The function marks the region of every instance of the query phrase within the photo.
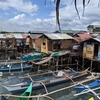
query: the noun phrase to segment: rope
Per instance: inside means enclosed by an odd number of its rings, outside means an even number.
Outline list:
[[[54,73],[54,72],[50,70],[52,74],[56,77],[58,76]]]
[[[48,93],[47,89],[44,83],[40,81],[40,83],[44,86],[46,93]]]
[[[71,74],[66,74],[65,72],[66,77],[72,81],[74,83],[75,83],[72,78],[71,79],[69,75]]]

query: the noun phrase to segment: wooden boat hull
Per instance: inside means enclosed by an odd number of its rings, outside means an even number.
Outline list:
[[[32,86],[33,90],[44,88],[45,87],[41,84],[41,80],[45,85],[47,87],[53,86],[59,84],[60,84],[71,81],[69,78],[63,77],[59,77],[52,76],[48,77],[44,77],[44,79],[42,79],[34,80],[33,84],[33,88]],[[26,90],[30,83],[26,82],[22,83],[13,85],[8,85],[4,86],[8,91],[14,94],[20,92],[24,92],[22,91]],[[87,73],[84,73],[84,74],[77,76],[76,76],[71,79],[75,80],[78,79],[87,75]]]
[[[100,87],[100,80],[95,80],[95,81],[87,85],[90,89],[97,88],[95,87]],[[80,92],[86,89],[89,89],[85,87],[87,86],[75,86],[74,88]]]

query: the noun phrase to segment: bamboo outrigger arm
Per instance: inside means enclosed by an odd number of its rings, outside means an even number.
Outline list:
[[[48,93],[47,89],[45,85],[42,81],[36,81],[42,84],[44,86],[46,93]],[[29,74],[28,75],[32,82],[34,82],[34,81]]]

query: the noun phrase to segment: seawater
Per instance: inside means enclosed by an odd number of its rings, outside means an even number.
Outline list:
[[[92,93],[88,93],[83,95],[78,96],[74,96],[75,93],[76,95],[77,91],[73,88],[69,88],[71,89],[66,89],[49,95],[47,95],[55,100],[87,100],[91,97],[93,97],[96,99],[94,100],[98,100],[95,96],[94,97]],[[22,77],[28,75],[26,73],[22,73],[22,75],[19,71],[19,73],[15,73],[5,74],[1,77],[0,78],[0,84],[8,84],[8,80],[10,79],[12,81],[9,81],[9,84],[13,84],[18,83],[25,81],[27,81],[27,79],[21,78],[19,80],[19,77]],[[54,91],[65,87],[68,87],[69,83],[70,85],[71,83],[66,82],[68,83],[61,84],[47,88],[48,92]],[[42,89],[38,90],[33,90],[32,95],[36,95],[37,93],[37,95],[41,94],[45,94],[46,93],[45,89]],[[3,86],[0,86],[0,94],[10,94],[10,92],[6,90]],[[31,100],[52,100],[45,97],[42,98],[36,99],[37,98],[33,99]],[[13,97],[8,97],[8,100],[17,100],[17,98]],[[15,95],[21,95],[22,93],[18,94]],[[32,74],[31,72],[30,74]]]

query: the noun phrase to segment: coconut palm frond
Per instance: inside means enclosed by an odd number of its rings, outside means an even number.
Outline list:
[[[90,0],[88,0],[87,5],[86,3],[85,8],[90,2]],[[100,1],[100,0],[99,0],[99,1]]]
[[[74,0],[74,2],[75,8],[79,18],[80,20],[80,16],[77,8],[77,0]]]
[[[83,15],[84,17],[85,5],[85,0],[83,0]]]
[[[59,10],[60,0],[57,0],[56,3],[56,21],[58,25],[59,29],[60,30],[61,30],[60,26],[59,17]]]
[[[98,8],[100,5],[100,0],[99,0],[98,4]]]
[[[73,0],[72,1],[70,5],[73,5],[71,4],[75,1]]]
[[[54,0],[54,3],[58,1],[56,0]]]

